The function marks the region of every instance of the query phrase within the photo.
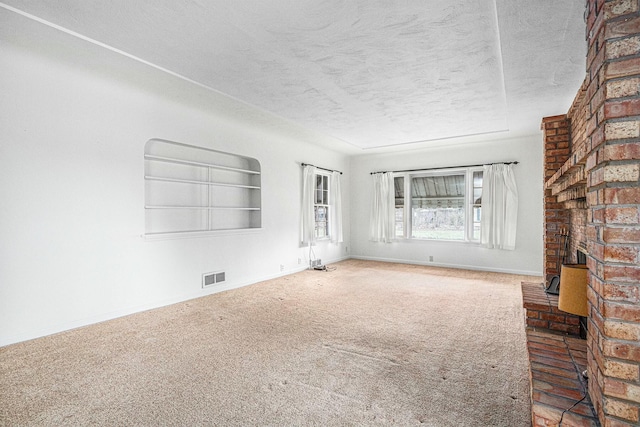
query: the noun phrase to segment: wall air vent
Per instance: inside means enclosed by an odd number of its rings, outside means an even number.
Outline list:
[[[212,273],[207,273],[203,274],[202,285],[203,289],[225,281],[225,272],[210,272]]]

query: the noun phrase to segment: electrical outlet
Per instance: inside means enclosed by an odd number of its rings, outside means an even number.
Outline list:
[[[433,256],[429,256],[429,262],[433,262],[434,261],[434,257]]]
[[[280,267],[280,271],[283,272],[285,268],[285,266],[281,264]]]
[[[301,264],[302,263],[302,259],[300,258],[298,258],[298,264]]]

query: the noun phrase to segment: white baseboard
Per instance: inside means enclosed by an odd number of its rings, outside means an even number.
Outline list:
[[[542,276],[542,271],[532,271],[508,269],[494,268],[479,266],[459,264],[453,264],[430,262],[388,258],[352,255],[351,258],[355,259],[375,261],[397,263],[406,264],[427,266],[459,269],[491,272],[521,275]]]

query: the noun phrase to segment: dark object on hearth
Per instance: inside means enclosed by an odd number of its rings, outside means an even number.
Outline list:
[[[558,249],[557,264],[557,271],[560,272],[561,270],[561,265],[565,263],[567,258],[568,242],[569,232],[566,227],[561,227],[559,233],[557,234],[558,238],[558,245],[562,250]],[[559,295],[560,280],[560,276],[559,274],[551,277],[551,278],[548,284],[545,288],[546,293],[555,295]]]
[[[553,276],[549,282],[548,286],[544,289],[547,294],[559,295],[560,276],[556,275],[554,276]]]

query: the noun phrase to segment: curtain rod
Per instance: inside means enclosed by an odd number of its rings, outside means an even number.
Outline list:
[[[511,161],[509,162],[499,162],[483,164],[468,165],[460,166],[453,166],[441,167],[427,168],[415,169],[405,170],[387,171],[383,171],[371,172],[370,174],[374,174],[391,172],[395,173],[406,172],[413,172],[433,170],[449,169],[462,168],[476,167],[488,165],[503,164],[518,164],[518,161]]]
[[[302,166],[312,166],[318,169],[319,169],[331,172],[337,172],[341,174],[343,174],[341,171],[329,169],[321,167],[316,166],[311,164],[305,163],[301,163]]]

